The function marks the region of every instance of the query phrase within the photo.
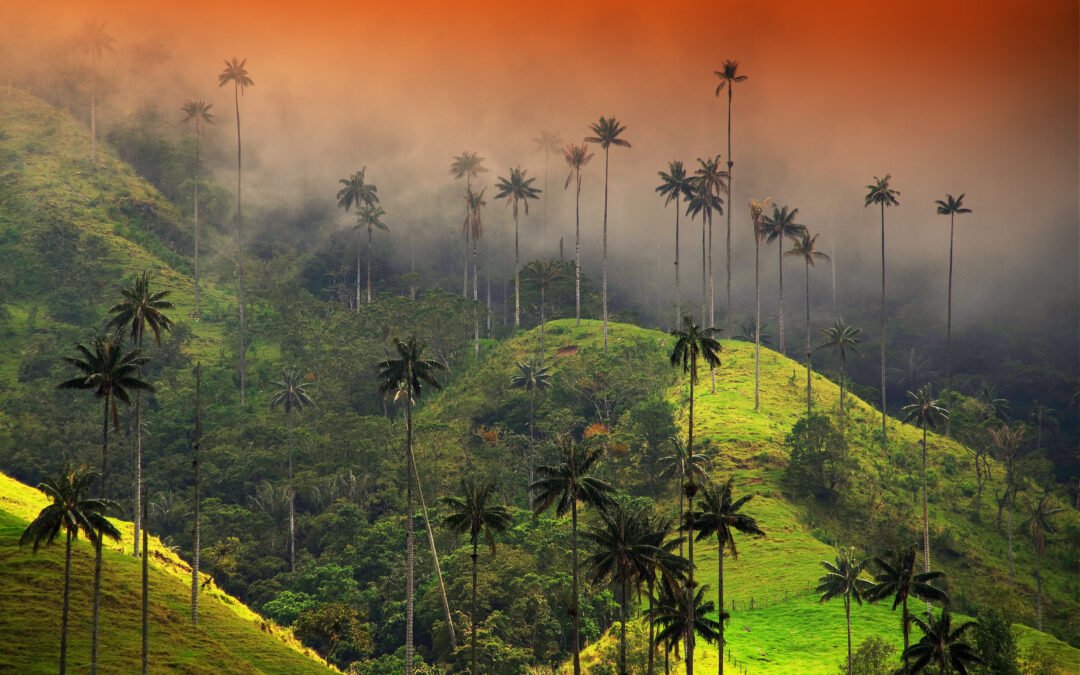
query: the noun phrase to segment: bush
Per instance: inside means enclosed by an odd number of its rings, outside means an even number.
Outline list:
[[[893,661],[896,650],[893,646],[880,638],[871,636],[862,641],[852,655],[852,672],[856,675],[891,675],[895,670]],[[839,672],[844,675],[848,674],[846,657],[840,665]]]
[[[791,451],[789,463],[785,478],[790,488],[797,494],[808,494],[827,502],[833,502],[847,483],[853,467],[845,438],[832,424],[829,418],[823,415],[817,414],[799,419],[784,442]]]
[[[978,655],[984,663],[973,671],[978,673],[1001,675],[1019,675],[1017,647],[1008,622],[998,610],[992,609],[979,614],[978,623],[973,630],[973,636]]]

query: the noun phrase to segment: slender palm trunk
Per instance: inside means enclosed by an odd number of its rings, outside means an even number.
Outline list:
[[[200,280],[199,247],[200,234],[199,221],[199,184],[200,170],[200,130],[198,118],[196,119],[195,142],[195,172],[194,195],[194,283],[195,315],[197,319],[201,316],[200,307]]]
[[[806,357],[807,379],[807,415],[810,416],[812,409],[812,355],[811,342],[810,319],[810,299],[809,276],[809,262],[807,259],[806,266]]]
[[[242,204],[241,199],[242,177],[242,153],[240,115],[238,97],[239,87],[238,83],[234,83],[234,94],[237,129],[237,228],[236,232],[237,250],[237,287],[239,330],[239,357],[241,401],[242,405],[246,403],[246,346],[244,332],[245,327],[244,306],[244,281],[242,235]]]
[[[354,306],[354,312],[358,312],[361,304],[361,251],[362,247],[360,230],[357,230],[358,237],[356,253],[355,295]],[[359,221],[357,226],[359,228]]]
[[[474,353],[478,358],[479,352],[479,326],[480,324],[479,311],[477,307],[478,301],[478,285],[477,264],[478,260],[477,239],[474,235],[472,242],[473,278],[473,302],[474,324]]]
[[[755,353],[755,372],[754,405],[755,412],[760,409],[760,357],[761,335],[761,305],[760,282],[760,233],[758,232],[759,224],[755,222],[755,296],[755,326],[754,331]]]
[[[701,270],[702,278],[701,315],[701,321],[705,322],[708,316],[707,311],[707,277],[708,269],[706,259],[706,253],[707,249],[706,242],[707,225],[706,220],[706,216],[703,212],[702,217],[702,248],[701,246],[702,260]]]
[[[292,420],[291,413],[287,413],[286,417],[287,425],[288,461],[288,486],[289,508],[289,536],[290,540],[289,549],[289,557],[290,571],[295,571],[295,500],[294,477],[292,430]]]
[[[908,608],[907,597],[902,600],[902,627],[904,650],[902,654],[904,665],[904,672],[908,672],[908,666],[909,658],[907,652],[910,641],[910,628],[911,620]]]
[[[571,610],[573,626],[573,659],[574,675],[580,675],[581,671],[580,660],[580,624],[579,601],[577,533],[578,528],[577,505],[577,499],[572,495],[571,502],[572,524],[572,591]]]
[[[529,402],[529,432],[530,436],[527,465],[528,479],[529,486],[527,491],[528,505],[531,512],[533,508],[533,494],[532,485],[535,479],[534,475],[535,445],[534,420],[535,396],[535,389],[530,391]]]
[[[1037,629],[1042,632],[1042,618],[1043,614],[1042,601],[1042,587],[1041,562],[1042,552],[1036,547],[1035,554],[1036,571],[1035,575],[1037,587],[1036,598]]]
[[[731,261],[731,213],[733,204],[732,197],[733,177],[732,134],[732,103],[734,82],[730,82],[728,87],[729,99],[727,138],[728,142],[728,195],[726,233],[726,308],[725,321],[726,335],[731,336],[732,311],[731,306],[731,282],[732,278]],[[720,663],[723,663],[723,653],[721,649]]]
[[[135,406],[135,423],[136,427],[135,446],[134,487],[134,521],[133,555],[138,558],[140,548],[139,539],[142,522],[142,514],[145,505],[143,500],[142,483],[142,437],[141,392],[137,391]],[[136,343],[138,349],[141,349],[141,337]]]
[[[478,544],[478,536],[472,535],[472,552],[471,556],[472,566],[471,612],[471,675],[477,675],[477,630],[478,626],[477,615],[478,608],[477,597]]]
[[[622,575],[620,594],[621,595],[620,608],[620,675],[628,675],[626,655],[626,620],[627,614],[626,610],[627,598],[627,583],[625,574]]]
[[[850,603],[850,596],[846,595],[844,600],[847,634],[847,671],[848,675],[853,675],[852,648],[852,635],[851,626]]]
[[[468,300],[469,257],[469,236],[468,227],[467,224],[464,236],[464,253],[463,276],[463,288],[462,297]]]
[[[92,633],[91,656],[91,675],[97,675],[99,637],[100,631],[100,599],[102,568],[102,538],[99,532],[95,542],[95,554],[94,577],[92,596]],[[102,497],[106,496],[108,469],[108,440],[109,410],[113,395],[107,394],[104,399],[102,446],[102,464],[100,493]]]
[[[371,304],[372,302],[371,264],[372,265],[373,250],[372,227],[369,225],[367,229],[368,233],[368,244],[367,267],[367,303]]]
[[[540,351],[540,367],[544,369],[545,361],[545,353],[546,349],[545,342],[545,305],[546,301],[545,294],[545,290],[546,282],[540,282],[541,302],[540,333],[541,350]]]
[[[142,535],[143,551],[141,569],[142,592],[141,605],[142,632],[141,638],[142,675],[148,675],[149,671],[149,598],[148,565],[149,556],[148,545],[148,520],[145,508],[141,514],[142,522]],[[145,502],[148,493],[144,485],[142,493]]]
[[[65,555],[64,580],[64,588],[62,612],[60,663],[59,671],[60,675],[64,675],[66,671],[67,637],[68,632],[70,597],[71,544],[72,540],[71,530],[66,530]]]
[[[927,480],[926,482],[927,454],[927,430],[924,424],[923,430],[922,449],[922,504],[924,532],[923,531],[924,555],[923,564],[924,572],[930,572],[930,555],[929,536],[928,513]],[[927,604],[927,613],[930,615],[932,604],[928,599]]]
[[[785,340],[784,308],[783,295],[783,269],[782,265],[783,253],[783,236],[782,234],[777,237],[778,249],[779,294],[778,306],[779,342],[779,347],[780,353],[786,355]]]
[[[688,516],[686,526],[688,534],[687,539],[687,548],[689,565],[686,584],[687,600],[687,632],[685,638],[685,653],[686,675],[693,675],[695,609],[694,604],[694,547],[693,528]],[[691,366],[688,438],[688,458],[692,458],[694,454],[693,448],[694,434],[694,387],[696,383],[697,368],[695,361]],[[694,483],[694,472],[692,467],[688,467],[690,471],[685,489],[688,504],[692,509],[692,500],[696,491]]]
[[[880,319],[881,328],[880,339],[881,365],[881,403],[882,425],[882,451],[887,453],[887,437],[886,368],[886,354],[885,339],[886,321],[885,308],[886,286],[885,229],[884,202],[880,205],[881,213],[881,258],[882,262],[881,273],[881,296]]]
[[[954,261],[954,228],[955,214],[950,214],[950,235],[949,258],[948,286],[947,301],[947,329],[946,352],[946,366],[945,389],[951,398],[951,328],[952,306],[952,292]],[[949,418],[946,418],[946,436],[950,435],[950,423]]]
[[[608,229],[608,188],[609,166],[609,149],[605,146],[605,174],[603,226],[602,284],[603,312],[603,344],[605,355],[608,350],[608,274],[607,251]]]
[[[706,218],[708,222],[708,289],[709,297],[708,316],[709,326],[715,326],[715,277],[713,267],[713,230],[711,213],[707,213]]]
[[[192,570],[191,595],[191,620],[193,625],[197,625],[199,616],[198,609],[198,602],[200,586],[199,574],[201,547],[201,485],[200,462],[201,436],[202,427],[201,420],[201,365],[196,365],[196,431],[193,444],[194,493],[194,516]]]
[[[515,224],[514,232],[515,244],[515,273],[514,282],[515,304],[515,316],[514,325],[515,329],[520,329],[520,263],[519,240],[519,219],[515,204],[514,222]]]
[[[581,284],[580,280],[581,266],[580,223],[580,203],[581,181],[580,171],[575,169],[576,179],[575,229],[575,318],[576,316],[575,326],[580,326],[581,312]]]
[[[91,162],[96,164],[96,108],[97,86],[97,53],[95,47],[91,45],[92,55],[91,92]]]
[[[717,537],[718,545],[718,581],[717,585],[718,601],[717,605],[718,611],[719,634],[718,645],[718,674],[723,675],[724,671],[724,658],[726,643],[724,635],[724,622],[722,617],[724,610],[724,549],[723,542],[719,536]]]
[[[845,391],[846,354],[842,351],[841,352],[840,386],[839,412],[840,416],[841,432],[843,432],[845,427],[844,407]]]
[[[1007,520],[1006,524],[1007,528],[1008,555],[1009,569],[1009,575],[1010,583],[1014,583],[1014,565],[1013,542],[1013,525],[1012,504],[1007,504],[1006,512]],[[1006,499],[1008,502],[1010,495],[1006,494]]]
[[[486,317],[486,324],[487,338],[492,339],[491,298],[491,252],[492,244],[489,237],[485,246],[485,275]]]
[[[837,257],[835,244],[834,243],[831,256],[831,263],[830,267],[831,271],[831,277],[832,303],[831,301],[832,314],[835,319],[836,316],[836,309],[837,303],[836,299],[837,295],[836,288],[836,277]]]
[[[674,329],[677,330],[681,321],[681,299],[680,276],[680,226],[679,222],[681,209],[679,197],[676,195],[675,244],[675,318]]]
[[[413,498],[412,481],[415,470],[414,459],[412,449],[412,433],[411,390],[406,401],[406,424],[407,484],[406,541],[406,562],[407,572],[406,587],[407,601],[406,616],[405,675],[413,675],[414,667],[414,633],[413,629],[414,619],[414,565],[415,561],[413,511]]]
[[[654,675],[655,665],[655,624],[652,619],[653,616],[654,604],[653,594],[654,590],[654,581],[650,578],[648,585],[648,613],[649,635],[648,642],[647,675]]]
[[[437,550],[420,478],[418,474],[418,468],[414,462],[413,469],[413,477],[415,481],[431,552],[445,618],[447,623],[451,647],[453,649],[457,647],[456,638],[456,633],[449,605],[448,598],[439,560],[439,556]]]

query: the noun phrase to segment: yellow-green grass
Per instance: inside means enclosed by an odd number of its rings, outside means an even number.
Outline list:
[[[265,620],[215,586],[208,576],[200,597],[200,625],[190,626],[190,567],[152,536],[150,540],[150,668],[159,672],[216,673],[306,673],[333,672],[316,654],[302,647],[290,632]],[[24,673],[55,673],[58,661],[63,581],[63,540],[34,554],[29,546],[21,548],[16,544],[26,525],[48,502],[39,491],[0,474],[0,608],[0,635],[4,635],[4,648],[0,650],[0,670]],[[100,664],[103,673],[137,672],[141,651],[141,561],[123,552],[131,549],[132,523],[113,520],[124,535],[124,541],[108,545],[103,564]],[[89,662],[93,548],[82,539],[73,548],[69,666],[75,672],[84,672]]]

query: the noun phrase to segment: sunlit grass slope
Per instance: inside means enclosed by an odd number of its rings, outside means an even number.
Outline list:
[[[783,490],[782,477],[788,458],[783,439],[806,409],[805,367],[771,350],[762,349],[761,411],[753,411],[753,344],[723,340],[722,366],[717,373],[715,394],[706,369],[696,390],[696,434],[712,460],[711,474],[718,477],[734,476],[739,493],[756,495],[745,508],[768,533],[763,539],[739,538],[739,559],[725,561],[725,604],[737,603],[726,634],[731,655],[752,672],[834,672],[844,657],[846,645],[842,603],[819,604],[810,590],[822,572],[820,562],[835,557],[833,545],[850,545],[865,538],[861,520],[824,505],[816,504],[811,527],[805,504],[790,501]],[[935,477],[929,494],[934,566],[948,572],[950,594],[983,605],[1014,610],[1026,623],[1034,624],[1034,560],[1021,532],[1016,532],[1016,584],[1008,584],[1006,541],[996,530],[988,496],[978,522],[973,521],[968,483],[974,481],[970,453],[953,441],[931,433],[929,471]],[[909,518],[917,530],[921,520],[913,495],[894,482],[903,473],[894,464],[897,452],[915,458],[921,431],[889,419],[890,456],[886,457],[872,435],[880,422],[879,413],[853,396],[847,402],[849,439],[861,474],[850,489],[862,502],[881,504],[873,495],[891,493],[904,507],[898,518]],[[481,414],[484,391],[509,378],[517,362],[538,356],[540,331],[534,330],[492,349],[485,359],[430,402],[419,417],[464,427]],[[1053,627],[1063,636],[1076,641],[1079,604],[1075,592],[1075,572],[1051,555],[1044,562],[1046,612],[1057,617]],[[567,354],[567,346],[578,351],[602,349],[601,322],[561,320],[547,324],[546,359],[555,379],[576,354]],[[610,324],[610,353],[617,355],[625,349],[654,351],[656,359],[666,360],[674,343],[671,335],[624,324]],[[853,613],[855,642],[874,634],[900,646],[899,617],[884,605],[857,607]],[[1013,629],[1023,650],[1036,643],[1056,657],[1064,673],[1080,669],[1080,651],[1049,635],[1017,623]],[[715,593],[717,563],[715,541],[697,547],[698,579]],[[833,412],[838,402],[839,387],[826,378],[814,375],[814,404],[817,411]],[[685,431],[688,396],[685,384],[673,372],[669,381],[657,382],[658,389],[679,406],[681,423]],[[705,672],[715,666],[716,648],[704,645],[700,650]],[[995,466],[994,481],[1001,481],[1001,470]],[[1078,517],[1069,511],[1062,518]]]
[[[207,580],[201,595],[199,627],[192,627],[189,621],[190,593],[190,567],[151,536],[150,581],[150,665],[152,671],[198,673],[307,673],[332,672],[314,653],[301,647],[289,631],[267,622]],[[18,548],[18,539],[26,525],[47,502],[39,492],[0,473],[0,635],[4,635],[0,658],[0,670],[22,673],[48,673],[57,671],[63,580],[63,537],[56,545],[33,554],[30,547]],[[124,534],[126,541],[107,547],[103,576],[101,667],[105,673],[137,672],[141,656],[141,561],[121,552],[131,550],[132,523],[114,521]],[[85,672],[89,659],[93,548],[84,540],[78,541],[73,551],[69,666],[75,672]]]

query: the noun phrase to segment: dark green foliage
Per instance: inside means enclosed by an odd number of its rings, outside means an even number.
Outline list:
[[[914,673],[931,672],[934,666],[943,670],[951,669],[961,675],[967,675],[969,666],[981,663],[981,660],[966,639],[965,633],[978,624],[972,621],[966,622],[954,628],[950,611],[946,608],[939,616],[931,616],[925,621],[917,617],[913,618],[914,623],[923,631],[923,637],[919,642],[910,646],[904,653],[904,657],[909,661],[909,672]]]
[[[815,414],[799,420],[785,440],[785,444],[790,450],[790,458],[785,478],[788,484],[795,493],[809,495],[827,502],[835,501],[846,486],[855,468],[846,439],[832,424],[827,415]]]
[[[893,663],[896,648],[880,638],[872,636],[863,640],[853,654],[851,667],[853,675],[892,675],[896,669]],[[845,661],[839,668],[838,672],[842,674],[848,673],[848,665]]]
[[[987,675],[1019,675],[1018,649],[1008,621],[997,610],[992,609],[979,613],[979,622],[972,632],[972,637],[982,664],[973,668],[971,672]]]
[[[297,637],[306,645],[326,656],[329,661],[340,668],[346,668],[352,663],[370,655],[372,648],[371,627],[355,607],[342,603],[327,603],[311,609],[306,609],[300,612],[293,625]]]

